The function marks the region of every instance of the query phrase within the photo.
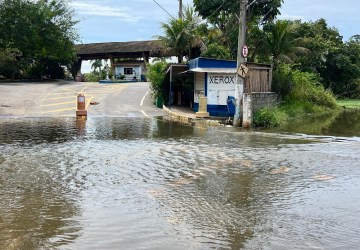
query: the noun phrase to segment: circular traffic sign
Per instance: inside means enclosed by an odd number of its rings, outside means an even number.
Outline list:
[[[242,49],[242,54],[245,59],[248,55],[248,48],[245,44]]]

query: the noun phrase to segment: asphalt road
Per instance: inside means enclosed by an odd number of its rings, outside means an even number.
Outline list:
[[[163,116],[163,110],[155,107],[152,102],[151,95],[148,82],[143,82],[116,84],[104,84],[84,82],[62,81],[53,81],[55,82],[0,83],[0,116],[33,117],[75,116],[76,106],[76,96],[80,93],[84,94],[86,99],[86,107],[88,112],[88,116],[122,116],[126,117]],[[97,102],[97,105],[90,105],[91,101]]]

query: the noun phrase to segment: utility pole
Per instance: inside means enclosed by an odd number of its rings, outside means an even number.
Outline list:
[[[179,19],[182,19],[183,15],[183,11],[182,13],[183,10],[183,7],[182,0],[178,0],[179,2]]]
[[[246,12],[248,0],[240,0],[240,4],[239,25],[238,46],[237,57],[237,69],[239,69],[240,65],[244,63],[245,62],[245,58],[243,54],[243,49],[246,44]],[[237,73],[236,75],[235,94],[235,111],[233,123],[233,126],[238,127],[242,126],[241,125],[241,116],[243,112],[242,106],[242,101],[244,89],[244,78],[240,77]]]

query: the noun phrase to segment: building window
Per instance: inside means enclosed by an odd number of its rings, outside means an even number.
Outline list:
[[[124,68],[124,75],[133,75],[133,68]]]

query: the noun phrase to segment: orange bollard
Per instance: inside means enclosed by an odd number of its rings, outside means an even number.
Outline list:
[[[77,105],[76,116],[87,116],[87,112],[86,108],[85,97],[83,94],[78,94],[77,97]]]

